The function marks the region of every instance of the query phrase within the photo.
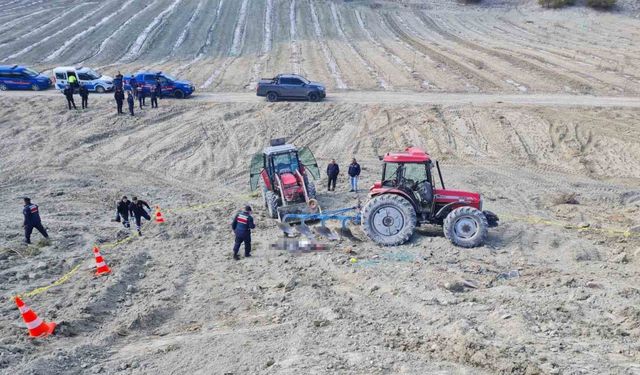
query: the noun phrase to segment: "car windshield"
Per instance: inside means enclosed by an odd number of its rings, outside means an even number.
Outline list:
[[[273,159],[273,163],[275,170],[279,173],[284,172],[282,171],[294,172],[299,169],[298,162],[297,153],[292,151],[292,152],[285,153],[276,155],[274,155]]]
[[[163,76],[167,79],[171,81],[177,81],[177,79],[172,76],[168,74],[163,74]]]
[[[31,76],[38,76],[39,74],[40,73],[36,71],[29,68],[25,68],[24,71],[27,74]]]
[[[308,84],[311,82],[309,81],[305,78],[301,76],[296,75],[293,77],[300,79],[303,83]]]
[[[88,75],[93,79],[98,79],[103,76],[102,75],[98,73],[93,70],[89,69],[86,73]]]

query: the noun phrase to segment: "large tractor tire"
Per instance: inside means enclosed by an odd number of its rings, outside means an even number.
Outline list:
[[[409,201],[401,196],[393,194],[383,194],[372,198],[364,207],[362,211],[362,226],[365,233],[370,239],[380,245],[387,246],[396,246],[406,243],[411,237],[415,231],[417,220],[415,209]]]
[[[270,217],[276,219],[278,218],[278,199],[277,195],[273,194],[275,193],[267,190],[265,194],[266,200],[267,212],[269,216]]]
[[[471,207],[460,207],[450,212],[445,219],[443,225],[444,236],[451,241],[455,245],[466,248],[470,248],[480,246],[484,244],[488,235],[488,222],[486,216],[478,209]]]

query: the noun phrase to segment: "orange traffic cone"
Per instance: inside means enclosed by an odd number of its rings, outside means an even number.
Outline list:
[[[15,299],[16,304],[19,309],[23,319],[29,331],[30,337],[44,337],[49,335],[53,333],[57,324],[53,322],[47,323],[45,322],[22,301],[21,298],[16,296]]]
[[[165,221],[165,220],[160,210],[160,207],[158,206],[156,206],[155,221],[157,223],[164,223]]]
[[[95,257],[97,270],[96,271],[96,276],[101,276],[99,275],[110,273],[111,269],[107,266],[104,260],[99,251],[99,247],[94,247],[93,250]]]

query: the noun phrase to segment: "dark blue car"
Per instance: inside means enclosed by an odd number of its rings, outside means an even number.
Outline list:
[[[10,89],[28,89],[36,91],[46,89],[50,87],[52,83],[50,78],[34,70],[27,67],[15,65],[11,66],[5,65],[0,65],[0,90],[3,91]]]
[[[151,91],[155,88],[157,79],[159,79],[162,87],[162,94],[165,98],[170,96],[181,99],[190,96],[195,90],[194,86],[191,82],[187,81],[178,80],[170,75],[159,71],[144,71],[131,75],[127,75],[123,77],[123,86],[125,90],[131,90],[131,85],[130,83],[133,76],[135,78],[137,85],[143,84],[143,93],[147,96],[149,96]]]

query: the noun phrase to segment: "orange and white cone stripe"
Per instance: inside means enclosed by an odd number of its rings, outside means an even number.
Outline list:
[[[165,221],[165,220],[160,210],[160,207],[158,206],[155,207],[156,211],[155,216],[155,222],[158,223],[164,223]]]
[[[107,265],[100,253],[98,247],[94,247],[93,250],[95,256],[96,264],[96,269],[97,267],[96,274],[98,276],[104,274],[110,273],[112,271],[111,270]]]
[[[15,301],[17,306],[28,329],[30,337],[43,337],[52,334],[57,324],[53,322],[47,323],[40,318],[24,303],[20,297],[15,297]]]

